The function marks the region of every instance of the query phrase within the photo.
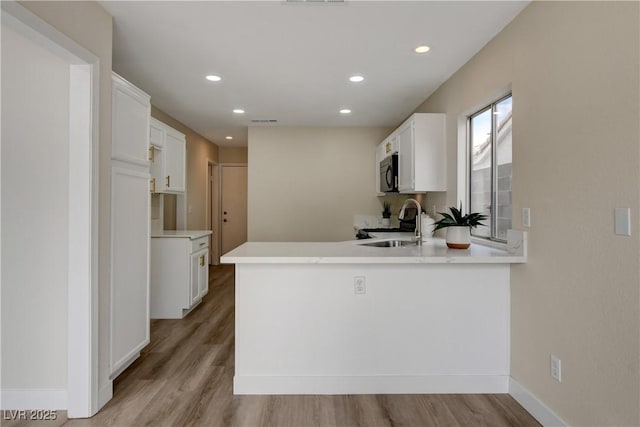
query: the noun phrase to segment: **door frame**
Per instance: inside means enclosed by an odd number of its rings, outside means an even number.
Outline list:
[[[221,195],[220,178],[220,164],[212,160],[207,158],[206,163],[206,172],[205,198],[206,202],[205,211],[206,224],[211,228],[207,228],[213,231],[210,243],[211,252],[210,265],[219,265],[221,236],[220,209],[220,199]],[[209,175],[209,168],[210,166],[213,174]]]
[[[98,155],[99,95],[100,91],[99,58],[95,55],[16,2],[12,1],[1,1],[2,25],[7,25],[32,41],[67,61],[70,67],[69,192],[68,222],[74,226],[69,228],[68,244],[67,382],[66,402],[59,402],[46,398],[40,402],[56,406],[65,405],[69,418],[91,417],[99,410],[98,391],[99,386],[98,365],[98,320]],[[27,400],[39,398],[25,396]],[[58,406],[44,409],[60,409]]]

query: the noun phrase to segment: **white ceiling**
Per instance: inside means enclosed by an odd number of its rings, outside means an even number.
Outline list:
[[[348,1],[344,3],[293,3],[264,1],[101,1],[102,6],[114,16],[113,69],[151,95],[153,104],[220,146],[241,146],[247,144],[247,129],[253,119],[276,119],[279,123],[266,126],[396,126],[515,17],[529,3],[512,1]],[[414,54],[413,49],[420,44],[430,45],[432,51],[423,55]],[[349,83],[348,76],[361,73],[367,79],[360,84]],[[203,78],[211,73],[220,75],[223,80],[215,84]],[[351,115],[339,115],[340,108],[352,109]],[[234,108],[245,109],[245,115],[232,114]],[[227,135],[233,136],[233,141],[224,140]]]

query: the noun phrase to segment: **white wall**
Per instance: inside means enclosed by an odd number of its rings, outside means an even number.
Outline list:
[[[68,63],[6,27],[2,27],[2,240],[2,389],[65,389],[67,381],[67,288],[68,206],[69,68]]]
[[[513,228],[522,229],[520,212],[523,207],[531,208],[528,264],[511,267],[512,293],[512,377],[571,425],[640,425],[640,233],[638,215],[640,204],[640,110],[640,8],[638,2],[534,2],[443,85],[416,111],[447,113],[449,191],[445,198],[429,196],[428,205],[456,205],[457,119],[472,107],[480,107],[499,96],[511,84],[513,92]],[[633,237],[614,236],[613,214],[615,207],[631,207]],[[555,382],[549,375],[551,353],[562,358],[563,383]]]
[[[374,128],[252,127],[248,133],[248,241],[337,241],[354,239],[353,214],[379,214],[382,208],[375,191],[375,147],[393,130],[388,128]]]

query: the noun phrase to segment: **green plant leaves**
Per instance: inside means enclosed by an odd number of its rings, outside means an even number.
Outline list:
[[[462,210],[462,203],[460,203],[460,208],[450,207],[451,215],[443,212],[438,212],[443,218],[435,222],[435,226],[434,231],[444,228],[454,226],[466,226],[473,228],[486,225],[481,222],[489,218],[488,216],[480,213],[470,213],[466,215],[463,215]]]

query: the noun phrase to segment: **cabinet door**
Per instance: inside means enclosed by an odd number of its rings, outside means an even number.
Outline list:
[[[185,136],[171,129],[167,129],[166,135],[164,153],[165,176],[164,189],[167,192],[185,192],[185,171],[186,149]]]
[[[149,144],[158,148],[164,148],[165,132],[165,127],[163,123],[152,117],[150,119]]]
[[[115,373],[142,349],[149,341],[149,303],[150,199],[148,188],[149,173],[115,167],[112,170],[111,229],[111,333],[110,373]]]
[[[142,166],[148,166],[148,147],[149,133],[150,99],[148,95],[115,74],[112,77],[112,158],[117,160]]]
[[[203,249],[190,255],[190,281],[189,285],[190,293],[190,305],[192,306],[208,292],[208,248]]]
[[[209,253],[208,249],[204,251],[203,250],[199,258],[199,277],[198,275],[200,297],[202,297],[208,293],[209,277]]]
[[[410,121],[402,125],[399,129],[397,134],[398,152],[398,166],[399,170],[398,177],[399,182],[398,189],[400,192],[413,190],[414,186],[414,130],[413,123]]]
[[[190,255],[190,275],[189,288],[190,302],[190,306],[192,306],[200,299],[199,282],[198,278],[200,266],[199,265],[200,261],[200,257],[199,253],[195,253]]]

